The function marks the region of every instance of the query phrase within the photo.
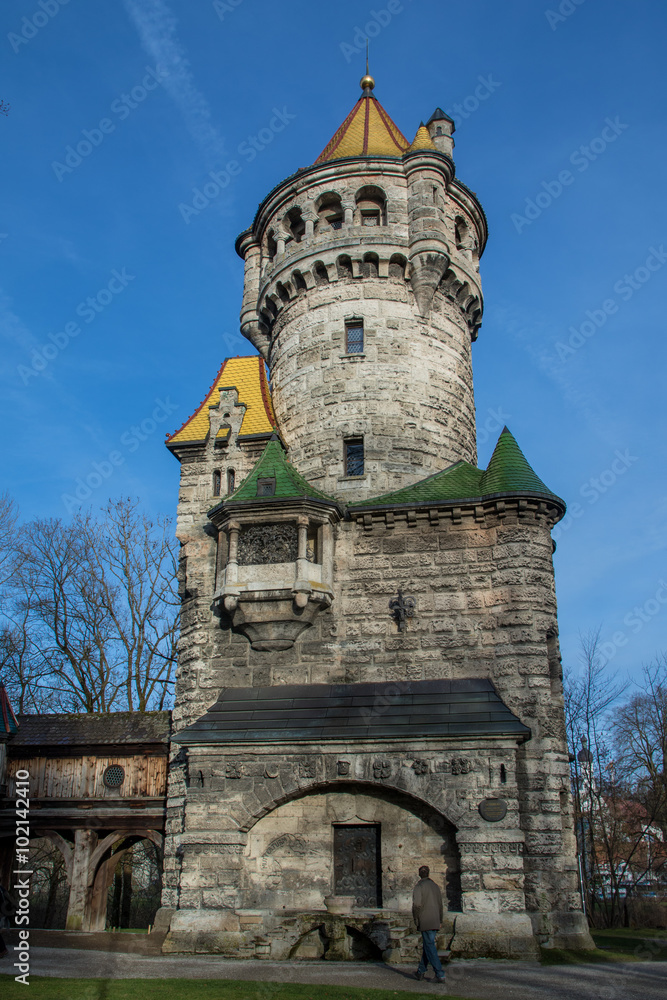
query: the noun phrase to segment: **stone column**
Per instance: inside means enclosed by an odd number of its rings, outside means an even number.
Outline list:
[[[230,521],[228,528],[229,549],[227,563],[225,573],[225,585],[232,585],[238,583],[238,539],[240,524],[235,521]]]
[[[312,213],[304,213],[305,227],[305,239],[309,239],[313,237],[314,233],[314,225],[318,218],[316,214]]]
[[[297,580],[306,580],[308,576],[307,543],[308,518],[304,515],[297,518],[298,534],[297,559]]]

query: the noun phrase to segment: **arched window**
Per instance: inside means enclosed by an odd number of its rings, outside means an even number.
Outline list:
[[[406,260],[403,256],[396,254],[391,257],[389,264],[388,273],[390,278],[398,278],[403,279],[405,278]]]
[[[342,255],[337,258],[336,262],[337,274],[339,279],[343,279],[352,278],[353,274],[352,267],[352,263],[350,257],[346,255]]]
[[[378,277],[379,271],[379,259],[377,254],[369,253],[364,255],[362,263],[362,273],[363,277],[368,278]]]
[[[221,492],[221,474],[220,470],[214,470],[213,475],[213,496],[220,496]]]
[[[300,242],[305,232],[305,221],[302,216],[301,209],[296,206],[287,212],[284,221],[285,226],[292,235],[295,242]]]
[[[316,284],[321,285],[328,284],[329,282],[328,274],[325,265],[321,262],[316,262],[313,269],[313,276]]]
[[[386,197],[384,193],[380,188],[373,186],[367,186],[360,189],[356,196],[358,216],[359,223],[363,226],[381,226],[386,224]]]
[[[340,196],[330,191],[319,199],[318,213],[320,229],[330,228],[336,230],[341,228],[343,221],[343,211]]]
[[[234,492],[235,488],[235,469],[227,469],[227,494],[230,495]]]

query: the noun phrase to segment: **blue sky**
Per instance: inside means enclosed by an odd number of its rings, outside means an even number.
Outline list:
[[[466,0],[378,0],[377,5],[340,0],[335,5],[261,0],[10,0],[0,9],[1,96],[12,108],[0,121],[4,207],[0,225],[4,483],[20,503],[22,517],[66,516],[78,482],[97,472],[101,484],[85,502],[100,506],[108,496],[137,495],[152,513],[175,513],[179,467],[162,442],[200,403],[224,356],[253,352],[238,332],[243,267],[232,246],[267,191],[299,167],[311,164],[355,102],[364,66],[362,40],[369,33],[376,95],[409,139],[438,104],[457,119],[455,156],[458,176],[479,195],[489,218],[490,238],[481,269],[486,305],[483,327],[473,350],[481,464],[487,462],[503,423],[507,423],[538,474],[570,504],[571,513],[559,529],[555,559],[564,663],[576,663],[578,632],[599,626],[612,667],[631,674],[667,644],[667,567],[664,559],[667,529],[664,301],[667,284],[667,209],[664,194],[667,8],[658,0]],[[187,210],[213,170],[223,177],[224,188],[195,214]]]

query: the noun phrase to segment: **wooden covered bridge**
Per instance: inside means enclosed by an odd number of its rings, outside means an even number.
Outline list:
[[[169,712],[16,715],[12,712],[4,687],[0,686],[0,883],[10,887],[16,858],[16,778],[29,774],[29,822],[31,839],[46,838],[62,852],[70,887],[66,926],[70,930],[96,931],[105,929],[108,889],[123,853],[140,840],[147,839],[162,850],[165,826],[167,770],[171,718]]]

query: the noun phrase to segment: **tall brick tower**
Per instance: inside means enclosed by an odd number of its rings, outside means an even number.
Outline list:
[[[478,262],[487,238],[485,215],[475,195],[454,176],[452,121],[438,108],[409,144],[376,98],[372,77],[363,77],[361,97],[316,161],[273,188],[236,244],[246,268],[240,327],[259,354],[225,361],[202,405],[166,443],[182,463],[178,526],[183,604],[164,901],[171,923],[166,950],[207,950],[264,957],[412,957],[417,940],[410,932],[410,896],[419,863],[428,862],[449,903],[440,941],[457,955],[534,956],[538,944],[592,946],[578,897],[550,533],[566,508],[535,474],[506,428],[486,469],[477,469],[471,351],[483,314]]]

